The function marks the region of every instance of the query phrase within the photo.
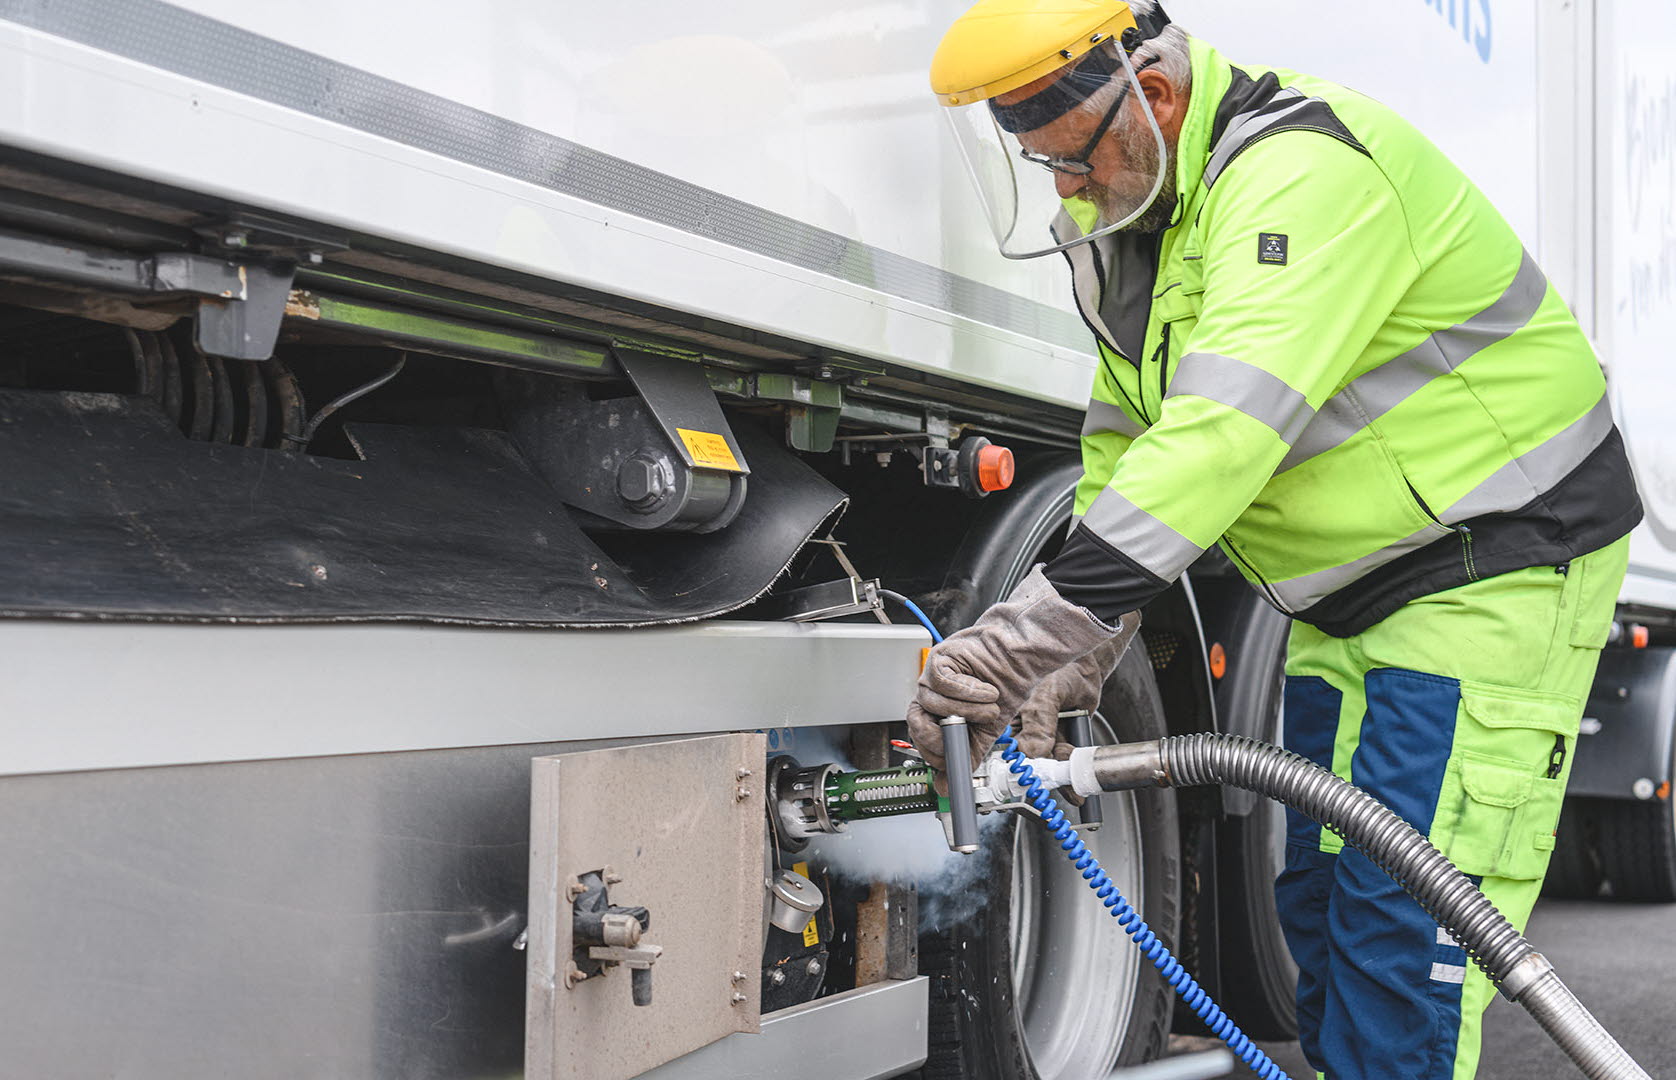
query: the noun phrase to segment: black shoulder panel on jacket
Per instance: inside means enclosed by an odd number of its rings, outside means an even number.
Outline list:
[[[1232,82],[1218,106],[1213,123],[1210,152],[1203,180],[1209,187],[1241,153],[1264,138],[1287,131],[1308,130],[1334,137],[1366,156],[1370,153],[1323,99],[1306,97],[1296,89],[1282,87],[1273,72],[1254,79],[1239,67],[1230,67]]]

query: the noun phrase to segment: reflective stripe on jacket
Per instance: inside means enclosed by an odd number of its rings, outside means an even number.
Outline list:
[[[1641,508],[1592,349],[1566,306],[1493,206],[1440,151],[1388,108],[1334,84],[1284,71],[1234,66],[1194,39],[1190,106],[1179,139],[1175,223],[1160,235],[1124,235],[1067,250],[1078,307],[1098,339],[1101,358],[1083,433],[1084,478],[1077,492],[1078,525],[1046,573],[1063,594],[1109,620],[1151,599],[1216,542],[1277,607],[1336,635],[1356,634],[1418,596],[1528,566],[1563,563],[1622,537],[1640,518]],[[1092,208],[1086,221],[1062,213],[1057,229],[1071,236],[1092,224]]]

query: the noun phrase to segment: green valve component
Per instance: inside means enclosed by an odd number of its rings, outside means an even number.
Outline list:
[[[826,777],[825,798],[828,813],[832,819],[845,822],[909,814],[948,811],[948,800],[935,793],[932,771],[924,764],[881,770],[854,772],[832,772]]]

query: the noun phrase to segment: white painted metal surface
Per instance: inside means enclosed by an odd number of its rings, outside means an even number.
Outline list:
[[[416,626],[299,626],[151,625],[0,620],[0,650],[9,671],[30,676],[0,680],[0,775],[764,729],[774,751],[791,744],[792,728],[899,720],[919,674],[919,651],[929,640],[920,627],[713,621],[685,627],[623,631],[532,631]],[[308,691],[276,694],[252,676],[272,671],[275,686],[299,678]]]
[[[804,10],[762,0],[703,8],[669,4],[656,13],[605,6],[577,18],[538,3],[509,0],[491,5],[350,3],[240,4],[200,0],[189,7],[260,35],[633,161],[916,262],[938,277],[935,289],[957,291],[974,281],[1039,301],[1059,329],[1051,342],[762,256],[171,72],[166,45],[146,64],[11,21],[25,5],[0,3],[0,142],[636,299],[703,313],[754,328],[1081,407],[1092,375],[1091,345],[1068,305],[1063,262],[1010,263],[997,257],[922,79],[929,52],[959,2],[890,3],[812,21]],[[59,28],[57,8],[38,21]]]
[[[1615,386],[1617,414],[1629,442],[1648,518],[1632,537],[1632,577],[1625,598],[1676,609],[1676,9],[1666,3],[1602,2],[1598,3],[1600,59],[1598,77],[1599,236],[1598,277],[1601,342]]]

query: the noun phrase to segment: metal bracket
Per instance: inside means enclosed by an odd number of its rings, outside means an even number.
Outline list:
[[[143,255],[82,245],[8,229],[0,229],[0,276],[33,284],[47,280],[81,289],[160,301],[196,298],[198,310],[197,344],[208,354],[231,359],[264,360],[272,355],[290,288],[294,265],[287,261],[256,261],[177,251]]]
[[[796,622],[818,621],[882,609],[882,602],[878,594],[879,581],[851,577],[790,590],[767,598],[763,601],[765,608],[764,617]]]
[[[599,525],[644,530],[711,532],[728,526],[743,508],[749,467],[701,366],[686,360],[621,349],[613,354],[636,392],[599,394],[595,388],[508,373],[502,377],[502,402],[512,434],[529,459],[568,504],[596,518]]]

